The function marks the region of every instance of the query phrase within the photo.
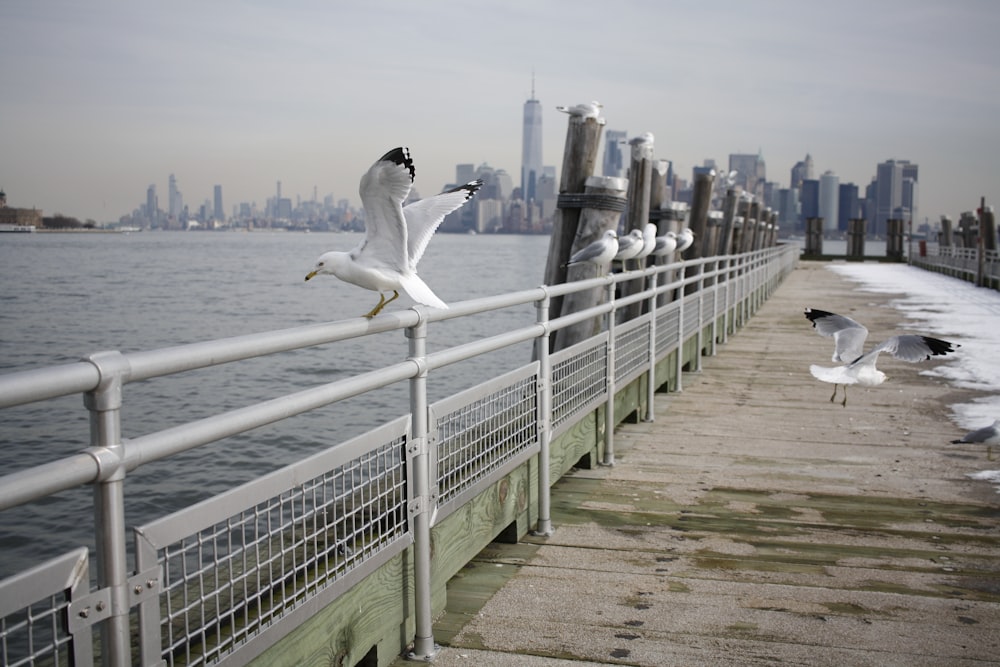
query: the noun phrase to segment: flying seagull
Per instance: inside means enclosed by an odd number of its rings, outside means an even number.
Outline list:
[[[834,403],[838,385],[844,385],[844,396],[842,405],[846,407],[846,387],[850,384],[859,384],[863,386],[877,386],[885,382],[888,376],[874,367],[879,354],[885,352],[898,359],[911,362],[917,362],[954,352],[959,345],[932,337],[913,334],[894,335],[864,354],[863,347],[869,331],[863,325],[848,317],[817,309],[805,308],[805,316],[821,336],[833,338],[836,346],[831,361],[843,363],[836,367],[810,366],[810,373],[819,380],[835,384],[830,401]]]
[[[349,252],[331,251],[321,255],[313,268],[305,277],[306,281],[320,274],[333,275],[342,280],[367,289],[380,292],[380,301],[363,317],[372,318],[399,296],[399,290],[403,290],[417,303],[439,308],[447,308],[447,304],[437,297],[417,274],[416,267],[430,239],[446,215],[467,202],[483,185],[482,180],[475,180],[434,196],[403,206],[412,186],[415,171],[408,147],[399,147],[386,152],[361,178],[359,190],[365,214],[365,236],[359,245]],[[387,300],[385,294],[391,290],[394,295]]]
[[[573,254],[568,262],[562,266],[566,267],[581,263],[590,263],[598,265],[606,265],[610,263],[618,251],[618,237],[615,230],[606,230],[599,239],[595,241]]]

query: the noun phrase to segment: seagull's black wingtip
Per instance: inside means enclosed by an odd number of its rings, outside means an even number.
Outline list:
[[[411,182],[415,177],[415,170],[408,147],[398,147],[389,151],[378,160],[379,162],[388,161],[398,165],[402,165],[409,170]]]

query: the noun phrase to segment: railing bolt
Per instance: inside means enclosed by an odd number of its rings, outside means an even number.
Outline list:
[[[101,612],[104,610],[105,606],[104,601],[100,601],[96,603],[95,607],[96,611]]]
[[[78,613],[79,617],[84,618],[88,618],[90,613],[90,609],[91,608],[87,607],[83,609],[81,609]]]
[[[141,585],[135,585],[134,590],[135,595],[139,595],[141,594],[143,589]]]

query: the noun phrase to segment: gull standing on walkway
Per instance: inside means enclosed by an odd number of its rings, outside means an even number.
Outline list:
[[[992,461],[992,445],[1000,444],[1000,420],[995,420],[993,424],[970,432],[963,436],[962,438],[950,441],[953,444],[982,444],[987,445],[987,450],[988,456]]]
[[[363,288],[380,292],[380,301],[363,317],[372,318],[399,296],[399,290],[403,290],[417,303],[439,308],[448,308],[447,304],[437,297],[417,274],[416,267],[430,239],[446,215],[467,202],[482,186],[482,180],[477,180],[402,207],[412,187],[415,171],[408,148],[398,146],[382,156],[361,178],[359,191],[365,213],[365,236],[359,245],[349,252],[332,251],[322,254],[314,267],[305,277],[306,282],[319,274],[327,274]],[[387,300],[385,294],[391,290],[394,295]]]
[[[874,367],[879,354],[885,352],[900,360],[917,362],[954,352],[959,345],[927,336],[912,334],[894,335],[864,354],[863,347],[869,331],[864,326],[848,317],[817,309],[805,308],[805,316],[821,336],[834,338],[835,348],[831,361],[844,363],[836,367],[809,366],[811,374],[819,380],[835,384],[830,401],[834,403],[838,385],[844,385],[844,395],[842,406],[846,407],[846,388],[850,383],[869,387],[878,386],[888,379],[886,375]]]
[[[562,266],[566,267],[580,263],[590,263],[598,265],[608,265],[618,252],[618,236],[616,230],[606,230],[600,238],[573,254],[568,262]]]

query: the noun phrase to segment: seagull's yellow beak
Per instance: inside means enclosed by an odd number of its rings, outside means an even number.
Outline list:
[[[308,281],[320,272],[317,270],[313,270],[306,275],[304,279],[306,281]]]

